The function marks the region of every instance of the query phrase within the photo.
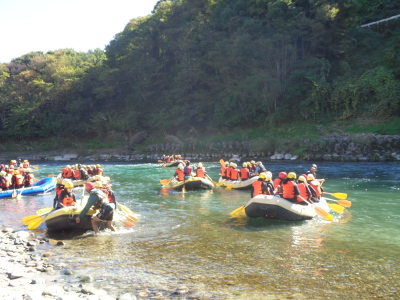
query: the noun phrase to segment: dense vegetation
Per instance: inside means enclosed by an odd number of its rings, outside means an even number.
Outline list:
[[[376,119],[383,120],[400,117],[400,18],[368,29],[357,26],[400,14],[400,1],[394,0],[160,0],[150,16],[131,20],[122,32],[117,34],[104,51],[99,49],[85,53],[78,53],[70,49],[62,49],[46,53],[34,52],[0,65],[0,140],[29,140],[50,137],[73,137],[103,136],[108,133],[121,134],[129,139],[137,133],[145,130],[149,132],[160,131],[167,133],[186,132],[191,128],[199,134],[232,127],[239,129],[262,126],[269,130],[275,126],[296,121],[317,122],[331,120]]]

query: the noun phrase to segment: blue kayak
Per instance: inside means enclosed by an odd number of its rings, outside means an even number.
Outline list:
[[[57,181],[55,177],[47,177],[35,183],[30,187],[29,187],[18,189],[14,189],[3,191],[0,192],[0,198],[11,198],[14,191],[19,195],[34,195],[53,191],[55,189]]]

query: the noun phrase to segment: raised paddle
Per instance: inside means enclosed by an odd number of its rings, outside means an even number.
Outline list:
[[[322,192],[325,194],[331,195],[335,197],[335,198],[342,199],[344,200],[345,198],[346,200],[348,195],[345,193],[332,193]]]
[[[223,159],[220,159],[219,162],[221,165],[221,166],[225,166],[225,163]]]
[[[242,206],[238,208],[231,212],[230,215],[233,217],[241,217],[246,216],[245,210],[245,206]]]
[[[129,209],[129,208],[124,205],[123,205],[118,202],[119,203],[117,203],[120,209],[127,214],[134,214],[134,212]]]
[[[324,197],[322,197],[326,200],[328,200],[336,202],[340,205],[344,207],[347,207],[348,208],[352,206],[352,202],[347,200],[337,200]]]

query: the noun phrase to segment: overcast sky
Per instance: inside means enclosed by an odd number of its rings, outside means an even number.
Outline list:
[[[45,53],[52,50],[71,48],[79,52],[86,52],[97,48],[104,49],[117,33],[121,32],[131,19],[150,14],[158,0],[115,0],[111,1],[97,0],[0,0],[0,63],[5,63],[33,51],[41,51]]]

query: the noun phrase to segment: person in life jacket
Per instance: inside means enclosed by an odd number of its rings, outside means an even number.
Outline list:
[[[29,161],[25,159],[22,164],[24,169],[26,169],[30,167],[30,165]]]
[[[24,186],[27,187],[31,187],[33,185],[34,181],[34,174],[33,174],[31,169],[30,168],[26,168],[28,169],[25,169],[24,182]]]
[[[227,169],[229,166],[229,162],[225,162],[224,165],[225,166],[221,166],[219,176],[220,174],[221,178],[226,180],[227,178],[228,180],[227,173]]]
[[[64,182],[64,187],[63,189],[59,188],[56,195],[57,195],[57,199],[55,204],[55,208],[58,209],[67,206],[75,205],[76,203],[76,197],[74,193],[73,192],[73,188],[74,186],[71,180]]]
[[[79,224],[88,211],[92,206],[96,209],[100,209],[100,211],[97,215],[92,217],[91,222],[93,230],[97,235],[99,232],[98,222],[102,221],[106,221],[107,226],[110,230],[115,231],[115,229],[112,224],[113,216],[114,211],[112,205],[108,202],[107,195],[99,189],[95,189],[93,182],[89,182],[85,184],[85,189],[90,195],[85,206],[81,212],[76,219],[76,223]]]
[[[99,164],[97,164],[96,167],[97,171],[97,175],[105,176],[103,174],[103,170]]]
[[[188,161],[190,160],[186,161],[186,166],[184,168],[184,175],[185,177],[183,178],[187,179],[192,177],[192,167],[190,165],[190,161]]]
[[[267,169],[266,169],[261,161],[259,161],[256,163],[256,167],[254,171],[254,174],[260,174],[267,171]]]
[[[231,172],[233,168],[233,164],[234,164],[233,162],[229,162],[229,164],[226,170],[226,174],[227,180],[231,180]]]
[[[320,199],[324,190],[323,189],[321,185],[321,182],[317,180],[316,181],[314,177],[312,174],[308,174],[307,177],[307,181],[310,186],[315,190],[315,197],[313,197],[313,201],[315,202],[319,202]]]
[[[240,170],[240,177],[242,181],[249,179],[250,177],[249,169],[247,168],[247,164],[245,161],[242,165],[242,168]]]
[[[272,195],[273,193],[273,187],[270,181],[271,180],[271,176],[270,175],[265,173],[261,173],[259,176],[258,180],[253,183],[252,185],[251,194],[251,198],[261,194],[268,195]]]
[[[184,168],[183,164],[180,163],[175,171],[174,176],[175,177],[177,181],[184,181]]]
[[[278,176],[273,182],[274,190],[274,194],[279,194],[282,198],[282,183],[287,177],[287,173],[285,172],[280,172]]]
[[[116,199],[115,194],[112,189],[111,186],[111,185],[104,177],[101,182],[102,184],[101,190],[106,194],[109,202],[110,203],[114,206],[114,210],[118,209],[117,208],[117,203]],[[95,186],[96,188],[96,185]]]
[[[298,187],[300,194],[300,196],[308,201],[311,201],[314,194],[315,194],[315,190],[307,183],[306,176],[305,178],[302,174],[298,179]],[[303,201],[299,203],[302,204],[306,205],[307,203]]]
[[[10,160],[9,166],[12,167],[10,166],[16,167],[17,163],[17,161],[15,160]]]
[[[237,170],[237,165],[236,163],[232,163],[231,166],[229,179],[233,181],[241,180],[240,179],[240,173],[238,169]]]
[[[14,174],[12,177],[12,186],[14,189],[18,189],[23,187],[23,184],[24,178],[20,173],[20,171],[16,170],[15,169]]]
[[[7,180],[5,176],[6,176],[6,172],[2,171],[0,171],[0,191],[8,190],[8,187],[6,187],[6,182]]]
[[[78,167],[79,166],[74,166],[72,171],[73,175],[73,179],[76,180],[82,179],[80,177],[80,171]]]
[[[80,164],[78,164],[78,168],[80,173],[80,178],[83,180],[87,180],[89,177],[88,173],[84,167]]]
[[[0,164],[0,172],[5,171],[5,167],[4,164]]]
[[[196,177],[203,178],[207,175],[207,173],[204,168],[202,163],[200,161],[200,164],[199,162],[195,171],[196,175]]]
[[[298,187],[295,181],[296,177],[297,177],[296,173],[292,172],[290,172],[285,180],[283,180],[282,185],[282,197],[287,200],[293,203],[296,203],[303,202],[300,197],[299,199],[298,197],[300,194]]]

